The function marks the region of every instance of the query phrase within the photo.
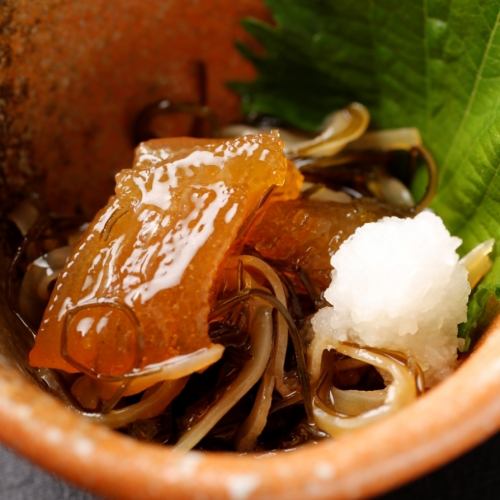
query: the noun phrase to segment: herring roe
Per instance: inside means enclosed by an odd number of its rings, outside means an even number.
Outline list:
[[[470,291],[467,271],[456,252],[461,243],[459,238],[451,236],[438,216],[429,211],[425,211],[412,218],[386,217],[376,222],[365,224],[346,240],[331,258],[332,282],[323,296],[334,307],[324,307],[312,317],[313,330],[323,344],[333,341],[348,341],[363,346],[398,351],[414,358],[423,370],[426,386],[431,386],[446,376],[456,365],[458,344],[457,325],[466,320],[468,298]]]

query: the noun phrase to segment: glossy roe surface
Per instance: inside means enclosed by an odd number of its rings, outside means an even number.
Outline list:
[[[349,236],[362,224],[375,221],[382,217],[394,214],[394,209],[372,199],[354,199],[350,202],[319,201],[304,198],[293,200],[276,202],[269,206],[265,213],[253,227],[247,237],[246,242],[265,258],[284,262],[288,265],[300,267],[320,292],[326,288],[331,280],[331,272],[330,257]]]
[[[81,365],[98,373],[116,375],[210,346],[207,318],[215,295],[214,286],[220,265],[236,240],[243,223],[252,215],[272,185],[284,185],[288,168],[280,140],[271,133],[227,140],[166,139],[143,143],[137,150],[134,168],[117,173],[115,194],[90,224],[57,282],[29,359],[32,365],[79,371],[61,356],[61,346],[65,343],[68,354]]]

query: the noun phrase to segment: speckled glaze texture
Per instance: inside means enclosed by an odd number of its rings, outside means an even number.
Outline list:
[[[234,48],[234,39],[248,39],[238,22],[244,16],[264,16],[264,9],[259,0],[147,0],[123,0],[118,2],[106,0],[6,0],[0,3],[0,123],[0,171],[7,180],[10,190],[19,191],[28,181],[43,193],[54,210],[72,213],[77,208],[90,216],[104,204],[113,187],[113,178],[116,171],[131,164],[133,154],[130,139],[130,129],[133,118],[148,103],[166,97],[174,101],[197,101],[199,97],[196,62],[205,62],[207,70],[207,104],[213,108],[222,122],[234,120],[239,113],[238,99],[226,86],[227,81],[249,78],[252,70]],[[170,131],[172,135],[181,135],[187,131],[182,126]]]
[[[77,484],[98,493],[114,497],[151,499],[169,496],[177,498],[226,498],[238,500],[249,498],[354,498],[379,493],[411,479],[453,458],[491,435],[500,427],[500,319],[496,319],[479,347],[455,373],[412,405],[391,417],[341,438],[307,446],[293,452],[270,454],[262,456],[191,452],[184,454],[156,445],[143,444],[86,421],[31,384],[11,368],[0,366],[0,439],[33,461]]]
[[[105,0],[5,0],[0,3],[0,172],[0,205],[32,183],[57,211],[93,213],[110,195],[114,172],[131,163],[132,151],[129,136],[131,119],[146,104],[165,95],[175,100],[192,100],[197,92],[192,63],[203,59],[208,69],[208,103],[228,122],[238,115],[239,103],[224,85],[229,80],[247,78],[252,72],[234,50],[234,39],[244,37],[238,19],[247,15],[266,16],[260,0],[124,0],[120,2]],[[82,487],[105,496],[136,499],[173,498],[223,498],[242,500],[249,498],[357,498],[380,493],[435,468],[477,444],[500,429],[500,317],[490,327],[482,342],[453,375],[398,414],[351,434],[285,453],[272,453],[262,456],[191,452],[183,454],[166,447],[141,443],[83,419],[38,387],[16,365],[13,345],[0,341],[0,440],[32,461]],[[6,323],[0,311],[0,339],[8,339]]]

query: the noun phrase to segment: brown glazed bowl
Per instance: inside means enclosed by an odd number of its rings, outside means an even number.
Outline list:
[[[225,87],[226,81],[250,78],[251,69],[234,50],[234,40],[245,38],[238,21],[247,15],[266,17],[265,9],[258,0],[72,0],[4,0],[0,5],[0,210],[4,212],[26,189],[39,192],[57,212],[92,214],[111,192],[114,173],[131,162],[130,126],[134,115],[146,104],[165,96],[181,102],[199,99],[195,65],[204,61],[207,69],[207,103],[218,112],[220,121],[233,121],[239,114],[239,102]],[[82,487],[102,495],[124,498],[317,498],[353,498],[381,493],[435,468],[482,441],[500,429],[500,317],[493,321],[479,346],[451,377],[396,415],[344,437],[302,447],[296,451],[262,456],[193,452],[182,454],[166,447],[141,443],[84,420],[32,382],[22,354],[11,341],[12,327],[5,302],[5,286],[0,291],[0,441],[41,466]],[[170,133],[183,134],[183,123],[178,123]],[[5,274],[5,258],[0,254],[1,272]]]

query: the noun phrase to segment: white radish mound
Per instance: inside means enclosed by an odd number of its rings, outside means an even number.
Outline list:
[[[315,334],[321,336],[325,344],[332,340],[353,342],[360,345],[398,351],[414,357],[424,372],[426,385],[431,386],[446,376],[456,365],[458,343],[457,332],[458,324],[466,320],[468,297],[470,293],[467,270],[460,262],[456,251],[462,240],[450,235],[440,218],[428,210],[412,218],[386,217],[374,223],[365,224],[346,240],[331,258],[332,280],[324,296],[333,307],[326,307],[317,312],[311,321]]]

